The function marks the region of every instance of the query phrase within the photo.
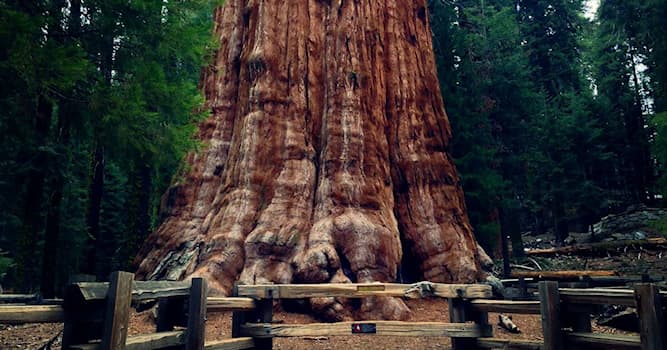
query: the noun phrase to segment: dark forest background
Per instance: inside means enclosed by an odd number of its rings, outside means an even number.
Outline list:
[[[181,161],[185,153],[203,148],[193,137],[197,122],[206,117],[197,85],[201,69],[216,46],[211,34],[213,8],[221,1],[77,0],[0,1],[0,246],[0,285],[21,292],[40,291],[45,298],[57,295],[70,275],[84,272],[105,279],[111,270],[128,269],[139,244],[160,222],[159,201],[172,180],[185,170]],[[497,249],[500,231],[511,237],[515,252],[520,253],[522,232],[551,233],[559,245],[571,231],[587,231],[599,218],[637,204],[663,206],[667,185],[667,47],[667,0],[603,0],[594,15],[587,18],[583,0],[430,0],[429,5],[441,87],[455,137],[450,145],[461,176],[469,212],[479,241],[492,253]]]

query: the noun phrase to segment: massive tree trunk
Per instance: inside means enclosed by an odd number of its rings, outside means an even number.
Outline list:
[[[212,65],[203,73],[202,84],[213,115],[200,126],[199,136],[206,144],[204,151],[188,156],[189,169],[163,198],[165,221],[147,240],[137,258],[139,276],[151,279],[180,279],[194,275],[208,277],[211,287],[228,294],[234,283],[299,283],[395,281],[403,254],[420,279],[443,282],[473,282],[483,274],[480,264],[485,255],[474,239],[465,209],[463,195],[452,159],[447,152],[450,128],[440,95],[425,1],[377,0],[372,1],[230,0],[215,13],[215,32],[221,43]],[[369,299],[360,306],[367,316],[403,319],[408,311],[400,301],[389,299]],[[316,310],[341,312],[344,308],[331,298],[311,301]]]

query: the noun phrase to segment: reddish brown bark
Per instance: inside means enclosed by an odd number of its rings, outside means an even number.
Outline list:
[[[475,242],[465,210],[463,195],[452,159],[447,152],[450,130],[437,79],[425,1],[376,0],[372,1],[230,0],[215,13],[215,32],[221,43],[213,65],[202,75],[203,87],[213,115],[201,125],[199,137],[208,145],[202,152],[188,156],[189,171],[165,196],[166,221],[148,239],[137,259],[140,277],[155,279],[162,278],[179,279],[194,275],[208,277],[212,287],[227,294],[235,282],[255,283],[395,281],[403,253],[426,280],[445,282],[471,282],[481,277],[480,261],[485,255]],[[360,309],[373,317],[402,318],[409,312],[400,301],[390,299],[367,299]],[[313,307],[327,313],[342,313],[344,308],[332,299],[312,300]]]

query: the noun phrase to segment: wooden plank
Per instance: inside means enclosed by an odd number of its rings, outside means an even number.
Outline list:
[[[241,332],[244,336],[248,336],[260,338],[273,337],[338,336],[353,335],[352,326],[356,324],[370,324],[375,325],[375,335],[404,336],[435,336],[464,337],[475,338],[481,335],[479,326],[471,323],[412,322],[391,321],[362,321],[358,322],[319,323],[305,324],[290,324],[252,323],[247,323],[241,326]]]
[[[35,294],[0,294],[0,304],[11,303],[29,303],[37,301],[39,299],[39,295]]]
[[[539,282],[539,289],[542,325],[544,340],[544,350],[565,350],[561,326],[560,305],[560,300],[558,287],[558,283],[553,281],[546,281],[542,282]]]
[[[170,332],[161,332],[149,334],[145,334],[128,337],[126,344],[126,350],[142,350],[159,349],[177,346],[185,344],[186,338],[186,331],[172,331]]]
[[[519,278],[533,278],[556,279],[568,279],[584,277],[590,277],[594,276],[601,277],[616,276],[619,274],[615,271],[609,270],[560,270],[558,271],[513,271],[510,277]]]
[[[386,283],[354,284],[339,283],[341,284],[302,284],[248,285],[238,285],[239,296],[258,298],[292,299],[297,298],[324,297],[340,297],[361,298],[371,296],[387,296],[402,297],[408,295],[413,295],[415,285]],[[492,296],[491,286],[480,284],[451,284],[431,283],[432,289],[429,294],[436,297],[449,298],[461,297],[466,298],[488,298]]]
[[[251,298],[241,297],[207,297],[207,312],[232,311],[249,311],[255,309],[255,300]]]
[[[587,304],[603,305],[607,304],[616,305],[621,305],[635,307],[635,302],[633,290],[627,289],[597,288],[582,289],[562,288],[559,290],[561,299],[566,303]]]
[[[178,346],[185,344],[186,335],[186,331],[174,331],[170,332],[162,332],[149,334],[145,334],[128,337],[126,344],[126,350],[147,350]],[[100,350],[100,343],[92,343],[90,344],[81,344],[72,346],[71,349],[80,350]]]
[[[521,280],[520,278],[503,278],[502,280],[501,278],[501,283],[506,287],[512,285],[520,284],[518,283],[522,281]],[[534,279],[530,278],[525,278],[524,277],[523,282],[534,282]]]
[[[207,342],[204,349],[208,350],[236,350],[253,349],[255,345],[253,338],[247,337],[242,337],[244,338],[225,339],[226,340]]]
[[[134,274],[121,271],[112,272],[105,312],[105,319],[103,329],[103,334],[100,349],[105,350],[121,350],[125,349],[130,311],[132,289],[132,285]]]
[[[62,306],[56,305],[22,305],[18,306],[12,305],[0,305],[0,324],[34,323],[53,323],[64,322],[64,311]]]
[[[472,308],[480,311],[505,313],[528,314],[540,314],[540,305],[539,301],[520,301],[498,300],[489,300],[479,299],[477,300],[471,300],[470,303]]]
[[[543,344],[541,341],[523,340],[506,339],[494,338],[477,338],[477,347],[485,349],[495,349],[500,348],[510,350],[508,349],[529,350],[543,350]]]
[[[588,346],[605,347],[610,347],[614,349],[640,349],[640,337],[631,335],[620,335],[582,332],[571,332],[565,334],[566,340],[568,344],[584,345]]]
[[[189,295],[190,281],[134,281],[132,291],[132,302],[170,297],[185,296]],[[82,301],[101,300],[106,298],[107,292],[110,284],[106,282],[80,282],[72,285],[72,287],[78,290],[78,296]]]
[[[664,326],[665,319],[659,294],[659,290],[657,286],[650,284],[637,284],[634,291],[637,305],[637,311],[639,316],[641,347],[642,350],[663,350],[667,348],[667,337]]]
[[[205,342],[205,332],[206,310],[207,303],[206,299],[208,293],[206,280],[202,278],[192,278],[189,302],[188,321],[186,345],[185,350],[203,350]]]

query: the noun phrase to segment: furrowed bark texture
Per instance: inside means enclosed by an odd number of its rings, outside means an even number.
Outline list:
[[[476,243],[465,211],[463,193],[447,147],[451,133],[438,85],[426,5],[424,0],[320,1],[229,0],[215,12],[215,32],[221,43],[213,64],[202,74],[202,84],[213,115],[200,126],[199,136],[208,147],[188,157],[189,171],[163,198],[166,221],[147,240],[137,258],[139,276],[150,279],[180,279],[196,275],[208,278],[211,288],[228,294],[234,283],[300,283],[395,281],[403,256],[425,280],[441,282],[473,282],[483,274],[479,264],[486,255]],[[404,318],[409,310],[397,299],[365,299],[360,309],[367,317]],[[333,315],[344,315],[347,309],[333,299],[311,300],[313,308]]]

